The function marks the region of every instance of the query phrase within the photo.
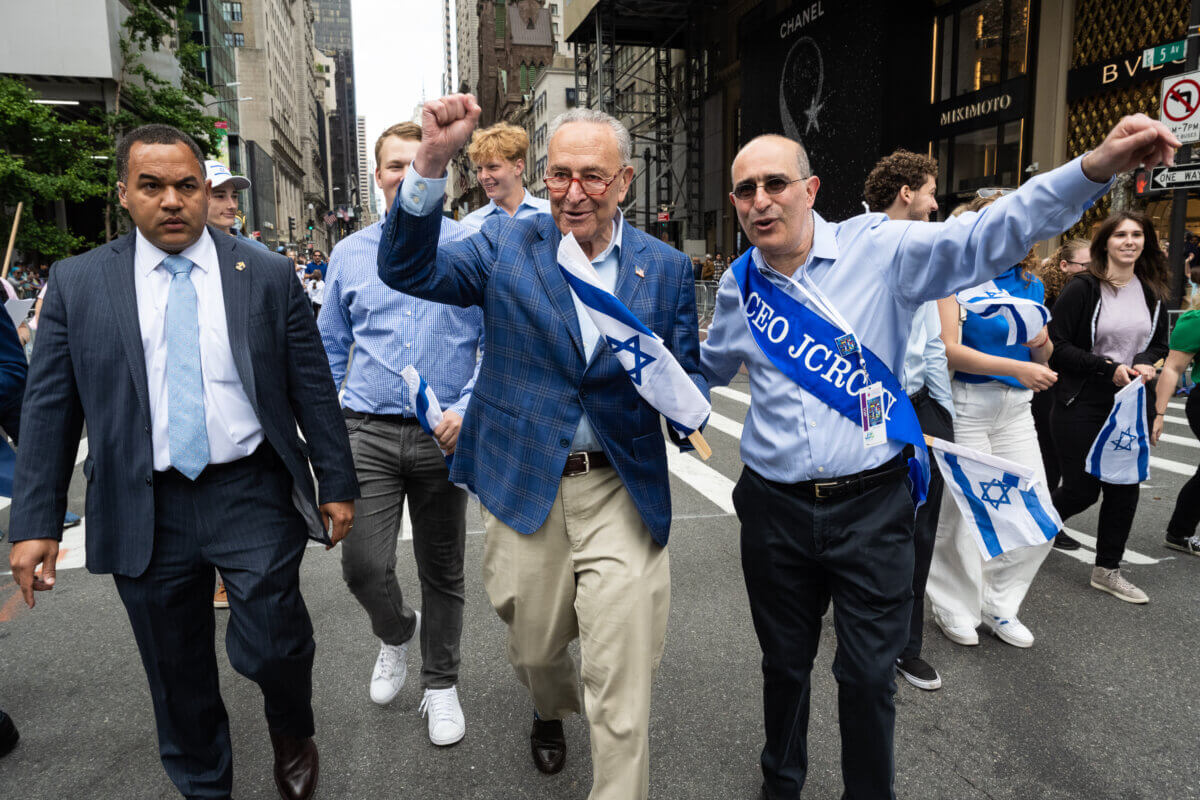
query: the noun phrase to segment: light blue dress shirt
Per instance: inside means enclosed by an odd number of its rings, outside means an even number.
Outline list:
[[[954,410],[945,345],[941,337],[941,325],[936,301],[927,301],[916,312],[912,329],[906,347],[904,365],[903,385],[907,394],[912,395],[924,387],[928,388],[930,396],[954,418]]]
[[[860,215],[841,223],[828,223],[814,212],[814,240],[807,260],[796,272],[812,280],[846,320],[862,342],[897,375],[902,375],[907,341],[916,311],[924,302],[941,298],[1000,274],[1023,258],[1033,243],[1064,231],[1109,188],[1085,177],[1078,159],[1033,179],[980,212],[970,212],[941,223],[891,221],[882,213]],[[748,369],[752,399],[741,441],[743,463],[767,479],[786,483],[834,478],[877,467],[900,453],[903,444],[890,439],[884,446],[864,447],[860,426],[799,387],[769,362],[750,334],[732,270],[720,281],[713,323],[701,348],[701,368],[711,385],[727,385],[744,363]],[[756,250],[753,267],[799,302],[811,305],[785,277],[766,264]],[[837,367],[836,354],[829,353],[825,362]]]
[[[475,230],[481,229],[485,221],[494,215],[510,216],[494,200],[490,200],[487,204],[466,215],[461,221],[461,223]],[[536,197],[526,189],[523,198],[512,217],[520,219],[542,213],[550,214],[550,204],[548,200]]]
[[[378,277],[377,256],[383,224],[382,220],[347,237],[334,248],[327,267],[325,299],[317,322],[336,386],[346,378],[342,406],[365,413],[416,415],[415,406],[400,371],[411,363],[434,392],[444,409],[464,415],[478,373],[483,342],[482,309],[460,308],[416,298],[387,287]],[[443,244],[465,238],[471,232],[453,220],[443,218],[440,240]],[[351,343],[355,347],[348,378],[346,372]]]

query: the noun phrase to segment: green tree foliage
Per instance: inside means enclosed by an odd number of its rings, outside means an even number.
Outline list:
[[[49,106],[33,103],[36,95],[14,78],[0,76],[0,228],[6,245],[17,202],[24,202],[16,245],[22,252],[35,252],[50,260],[64,257],[89,245],[83,238],[57,227],[54,214],[54,202],[59,199],[76,203],[103,196],[108,191],[105,177],[107,162],[92,157],[107,148],[103,129],[88,121],[63,122]]]

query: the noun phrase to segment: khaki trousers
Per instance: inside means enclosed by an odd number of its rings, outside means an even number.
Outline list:
[[[648,730],[652,679],[662,657],[670,599],[668,551],[653,540],[615,470],[607,467],[561,480],[559,492],[544,524],[531,535],[520,534],[483,509],[486,537],[483,570],[484,583],[492,605],[508,627],[508,657],[521,683],[527,687],[540,718],[558,719],[581,710],[576,667],[567,647],[575,637],[581,640],[583,703],[589,720],[594,777],[589,800],[645,800],[648,796],[649,757]]]

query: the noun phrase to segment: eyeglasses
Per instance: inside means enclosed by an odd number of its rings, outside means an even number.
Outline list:
[[[979,198],[990,198],[994,196],[1005,196],[1014,192],[1016,189],[1008,188],[980,188],[976,193]]]
[[[804,180],[803,178],[790,180],[775,175],[760,183],[748,181],[737,184],[731,193],[736,199],[744,201],[754,198],[757,193],[759,187],[763,187],[767,194],[773,196],[781,194],[789,185]]]
[[[583,192],[590,198],[602,197],[607,191],[612,183],[620,176],[620,171],[610,179],[606,180],[595,176],[580,178],[573,177],[563,171],[544,175],[543,181],[548,190],[556,194],[564,194],[568,192],[572,183],[578,182]]]
[[[1082,262],[1076,261],[1069,259],[1062,259],[1067,262],[1067,263],[1083,267],[1088,267],[1090,262]]]

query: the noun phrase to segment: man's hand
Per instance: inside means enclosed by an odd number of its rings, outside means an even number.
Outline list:
[[[437,427],[433,430],[433,434],[440,448],[448,455],[454,453],[462,421],[461,416],[454,411],[444,411],[442,420]]]
[[[330,550],[346,537],[353,526],[354,514],[354,501],[340,501],[338,502],[328,502],[321,505],[320,510],[323,524],[330,535],[331,543],[325,549]]]
[[[1082,166],[1085,175],[1093,181],[1104,183],[1116,174],[1143,165],[1148,168],[1163,164],[1170,165],[1174,163],[1174,149],[1182,145],[1163,123],[1139,113],[1122,118],[1099,146],[1084,156]]]
[[[10,552],[10,563],[13,579],[20,587],[23,598],[31,609],[35,604],[34,591],[50,591],[55,583],[55,569],[59,548],[59,541],[52,539],[31,539],[13,543]],[[42,567],[41,575],[34,574],[39,563]]]
[[[1156,447],[1163,432],[1164,424],[1164,417],[1160,414],[1156,414],[1152,426],[1150,437],[1150,444]]]
[[[477,124],[481,111],[475,97],[469,94],[453,94],[425,103],[421,115],[422,138],[413,165],[419,175],[429,178],[441,178],[454,155],[466,144]]]

